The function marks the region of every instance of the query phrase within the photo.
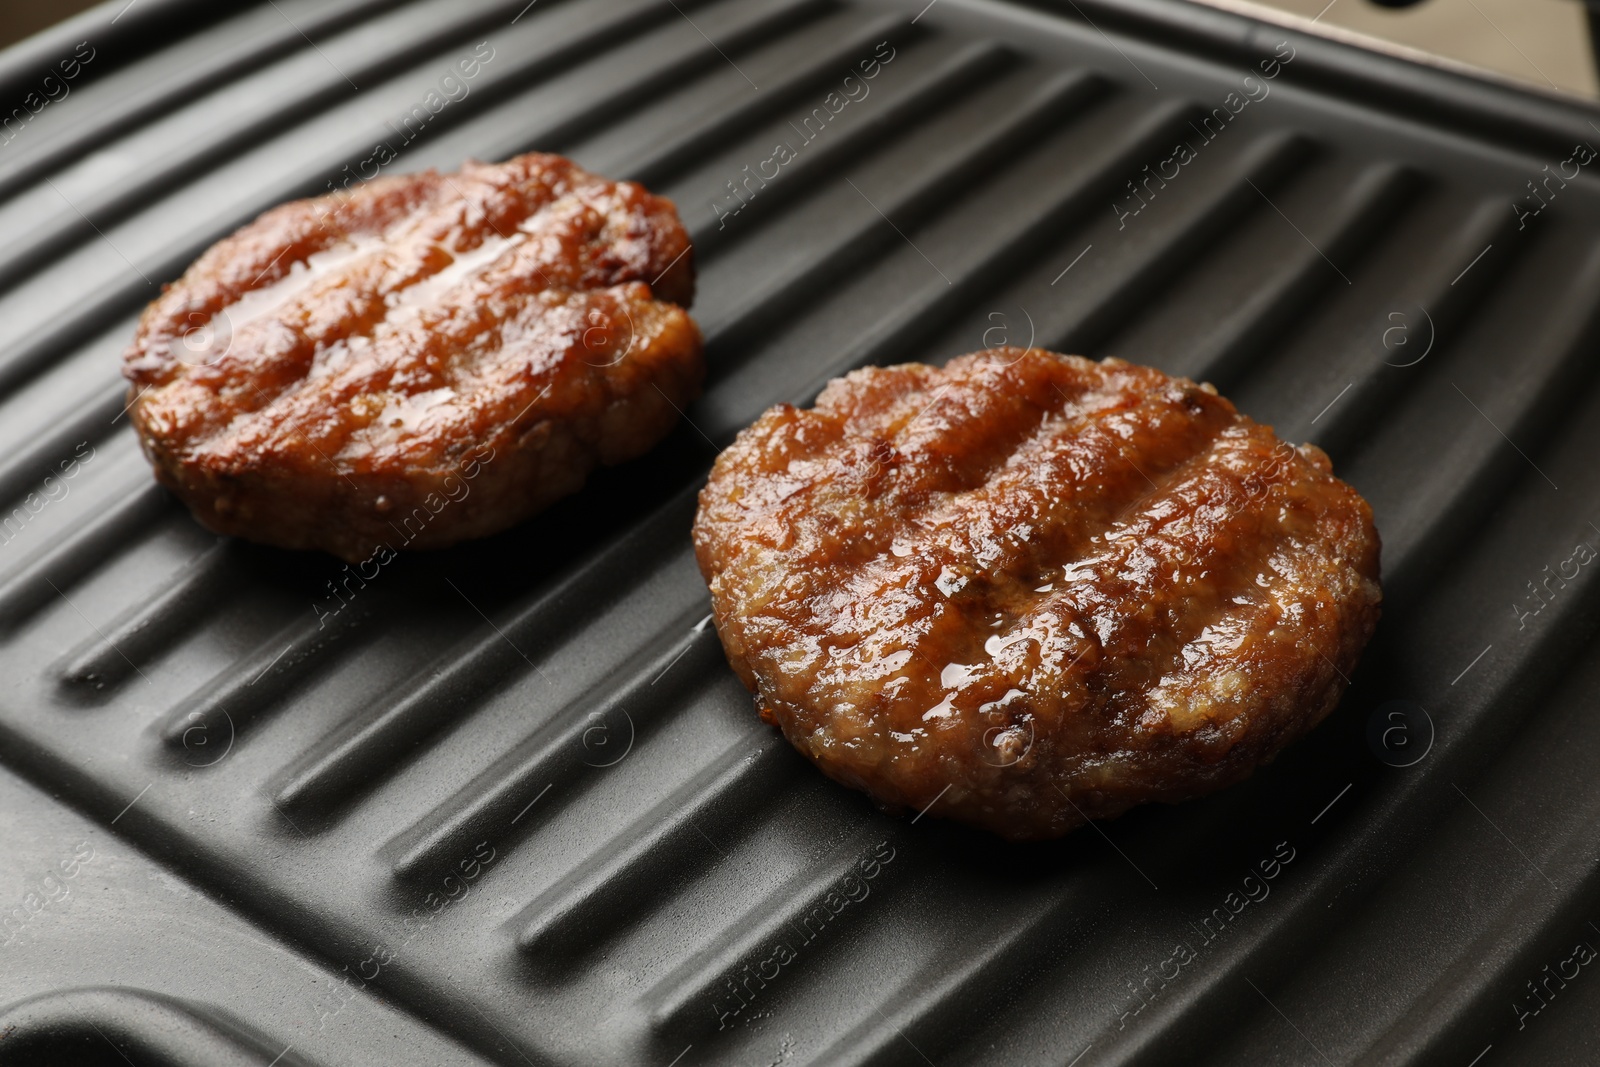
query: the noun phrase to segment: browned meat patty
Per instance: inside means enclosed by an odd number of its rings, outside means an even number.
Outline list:
[[[387,547],[435,548],[502,530],[579,488],[592,468],[640,455],[667,432],[703,382],[702,338],[686,311],[695,284],[690,240],[671,203],[632,183],[606,181],[557,156],[530,153],[497,165],[468,162],[458,174],[424,173],[378,179],[346,193],[280,205],[208,250],[146,310],[124,360],[133,422],[157,477],[216,532],[291,548],[322,549],[354,562]]]
[[[888,809],[925,809],[1017,839],[1049,838],[1147,801],[1181,801],[1241,780],[1333,709],[1379,617],[1379,542],[1368,506],[1314,446],[1288,447],[1210,388],[1117,360],[1099,362],[1037,350],[1004,349],[957,358],[943,369],[918,364],[861,370],[830,384],[810,411],[783,404],[768,411],[717,459],[693,529],[699,565],[713,593],[716,624],[732,666],[757,698],[762,716],[835,780],[866,791]]]

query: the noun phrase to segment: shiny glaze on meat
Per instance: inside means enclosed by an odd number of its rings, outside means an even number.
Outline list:
[[[694,540],[728,658],[770,722],[832,778],[867,792],[889,809],[930,810],[1017,839],[1049,838],[1143,802],[1186,800],[1242,779],[1333,710],[1379,617],[1379,543],[1368,506],[1314,446],[1289,447],[1208,387],[1114,359],[1099,363],[1038,350],[1004,349],[960,357],[943,369],[918,364],[861,370],[830,384],[811,411],[784,405],[769,410],[720,456],[700,499]]]
[[[124,359],[134,425],[158,477],[215,531],[292,548],[320,548],[355,562],[380,548],[437,547],[506,528],[581,486],[590,468],[640,455],[669,430],[703,378],[700,334],[684,310],[694,291],[690,241],[671,203],[632,183],[612,183],[554,155],[528,154],[497,165],[468,162],[458,174],[425,173],[377,179],[352,191],[277,207],[209,249],[147,309]]]

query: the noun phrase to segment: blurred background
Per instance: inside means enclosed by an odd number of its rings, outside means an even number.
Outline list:
[[[1427,0],[1403,6],[1383,6],[1370,0],[1244,0],[1226,5],[1235,8],[1268,7],[1311,19],[1325,25],[1370,36],[1482,68],[1528,83],[1594,98],[1600,95],[1592,40],[1583,0]]]
[[[0,47],[7,46],[57,22],[63,21],[73,15],[95,5],[91,0],[0,0]]]
[[[1451,59],[1532,84],[1596,98],[1600,91],[1584,0],[1426,0],[1406,5],[1403,0],[1387,0],[1391,7],[1368,0],[1221,0],[1221,6],[1235,8],[1265,7]],[[91,6],[86,0],[0,0],[0,48]]]

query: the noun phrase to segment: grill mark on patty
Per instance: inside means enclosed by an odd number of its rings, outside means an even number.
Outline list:
[[[1008,444],[1005,450],[986,449],[987,476],[982,483],[926,501],[893,527],[895,539],[937,507],[946,509],[946,527],[958,538],[986,513],[1007,512],[995,499],[1005,477],[1019,475],[1012,488],[1023,503],[1088,513],[1088,520],[1064,525],[1048,514],[1032,516],[1035,525],[1065,536],[1065,545],[1024,544],[1011,558],[972,568],[972,595],[1011,622],[1045,597],[1032,593],[1037,556],[1043,551],[1057,568],[1126,516],[1129,508],[1160,497],[1164,489],[1204,460],[1217,435],[1240,419],[1227,402],[1191,386],[1176,386],[1152,372],[1124,373],[1115,365],[1108,374],[1097,364],[1061,361],[1049,369],[1075,371],[1076,396],[1066,393],[1053,373],[1035,381],[1061,405],[1022,435],[1013,431],[992,436]],[[960,593],[942,599],[874,588],[874,570],[891,574],[897,565],[876,546],[859,572],[850,558],[809,577],[812,594],[799,594],[771,612],[774,624],[791,624],[808,613],[808,596],[830,589],[844,611],[865,604],[855,640],[830,640],[828,653],[876,643],[873,636],[914,624],[923,628],[921,639],[904,644],[922,663],[906,661],[903,651],[883,649],[864,663],[852,658],[849,669],[856,672],[897,657],[912,672],[939,668],[928,661],[922,646],[961,650],[954,658],[982,669],[980,650],[989,642],[1015,636],[1007,632],[968,634],[959,601]],[[1050,461],[1092,471],[1104,465],[1112,453],[1160,479],[1149,492],[1042,501],[1038,481],[1051,481]],[[909,411],[926,409],[926,388],[884,411],[882,418],[904,427]],[[980,702],[995,699],[1014,684],[997,673]],[[964,388],[944,393],[959,412],[973,412]],[[812,455],[841,442],[836,422],[829,440],[813,442]],[[941,555],[970,558],[972,553],[947,542],[938,546]],[[922,473],[911,453],[899,469],[909,480]],[[826,664],[812,673],[811,684],[829,685]],[[1199,393],[1202,420],[1185,401]],[[919,480],[905,493],[915,498],[927,492]],[[896,608],[913,612],[921,623],[892,615]],[[926,538],[918,538],[907,550],[927,552]],[[899,515],[896,500],[881,501],[890,515]],[[993,420],[994,412],[978,410],[971,417]],[[863,432],[882,432],[883,421]],[[1142,480],[1130,487],[1141,491],[1148,484]],[[871,527],[886,528],[881,516]],[[961,428],[945,426],[946,437]]]
[[[969,574],[973,597],[980,598],[1005,627],[1027,611],[1025,606],[1042,598],[1034,588],[1045,583],[1142,503],[1156,497],[1210,448],[1216,437],[1238,418],[1228,403],[1208,394],[1203,420],[1182,409],[1168,389],[1129,391],[1130,382],[1107,377],[1073,398],[1057,389],[1066,404],[1005,458],[982,485],[940,502],[936,545]],[[1048,488],[1064,470],[1096,473],[1119,461],[1140,472],[1140,482],[1125,482],[1132,494],[1082,476],[1070,495],[1057,495]],[[973,546],[975,530],[1003,553],[981,562]],[[1019,540],[994,524],[998,515],[1008,527],[1027,526],[1029,535]],[[926,525],[931,512],[923,508],[907,517],[910,523]]]
[[[1304,672],[1287,687],[1294,690],[1324,686],[1335,672],[1343,679],[1360,649],[1344,650],[1349,626],[1338,605],[1348,602],[1367,608],[1376,595],[1357,574],[1347,574],[1326,603],[1308,607],[1302,592],[1323,569],[1318,558],[1330,543],[1338,551],[1352,549],[1334,515],[1325,507],[1296,515],[1307,499],[1326,501],[1307,492],[1315,468],[1301,458],[1285,466],[1274,465],[1270,432],[1250,423],[1239,450],[1257,462],[1247,469],[1227,468],[1209,498],[1210,506],[1226,515],[1190,555],[1216,577],[1199,602],[1191,597],[1177,617],[1166,621],[1167,642],[1118,649],[1091,681],[1097,690],[1112,694],[1105,711],[1150,732],[1206,737],[1201,747],[1219,759],[1251,725],[1242,713],[1255,707],[1255,693],[1241,662],[1271,660],[1269,633],[1282,622],[1303,643],[1318,645],[1303,660]],[[1109,601],[1109,612],[1129,618],[1141,595],[1133,586],[1122,599]],[[1181,687],[1185,703],[1157,699],[1162,685]],[[1208,635],[1233,636],[1232,647],[1222,654],[1205,641]],[[1286,511],[1293,519],[1287,527],[1272,516]],[[1263,495],[1251,504],[1252,479]],[[1288,706],[1271,711],[1277,717],[1289,717]],[[1284,618],[1282,606],[1301,617]]]
[[[193,449],[193,457],[223,456],[247,465],[259,450],[274,451],[296,443],[310,443],[331,459],[350,450],[371,460],[369,449],[374,438],[396,437],[392,423],[403,416],[409,424],[398,429],[416,431],[423,416],[435,423],[487,418],[505,423],[499,436],[513,437],[541,419],[598,414],[605,404],[628,392],[626,378],[614,382],[605,368],[588,367],[583,377],[603,384],[605,396],[597,399],[588,388],[556,380],[572,371],[558,357],[531,374],[525,361],[514,367],[519,350],[530,354],[561,353],[564,342],[551,334],[586,328],[586,310],[619,307],[639,326],[626,362],[655,366],[663,357],[650,331],[660,332],[663,309],[644,295],[642,284],[637,292],[545,291],[543,299],[526,302],[522,319],[528,335],[508,340],[500,307],[465,297],[461,306],[431,322],[418,321],[387,326],[369,343],[386,349],[383,358],[358,357],[346,368],[282,395],[252,417],[240,418],[223,432]],[[425,356],[444,336],[469,357],[476,348],[488,354],[473,379],[462,381],[457,364],[430,371]]]
[[[1007,460],[982,487],[948,500],[945,527],[970,540],[967,532],[990,525],[998,514],[1010,525],[1020,521],[1031,529],[1027,540],[1012,542],[1015,552],[992,560],[985,571],[1037,585],[1027,560],[1038,571],[1058,569],[1075,552],[1111,528],[1142,501],[1156,494],[1238,417],[1225,403],[1214,403],[1205,421],[1176,410],[1171,396],[1157,393],[1096,393],[1124,401],[1116,406],[1086,410],[1067,421],[1044,425]],[[1095,480],[1093,475],[1120,464],[1140,475],[1127,493]],[[1070,495],[1056,493],[1050,484],[1066,473],[1078,476]],[[1004,548],[1004,534],[997,531],[992,538]],[[1072,523],[1058,522],[1064,512],[1072,516]]]
[[[1237,473],[1222,470],[1213,458],[1222,451],[1214,449],[1203,465],[1156,500],[1133,521],[1105,539],[1119,546],[1093,562],[1093,576],[1067,590],[1063,604],[1097,640],[1100,655],[1087,657],[1094,689],[1115,694],[1109,709],[1119,716],[1142,705],[1148,691],[1182,659],[1190,644],[1231,614],[1232,599],[1253,586],[1262,565],[1280,543],[1258,510],[1250,507]],[[1153,619],[1148,617],[1152,587],[1186,589],[1180,608]],[[1204,509],[1223,515],[1198,541],[1187,528],[1189,511]],[[1159,639],[1135,631],[1130,637],[1126,621],[1144,621]],[[1183,512],[1175,525],[1156,516],[1178,504]],[[1274,484],[1261,504],[1269,507],[1280,493]],[[1245,437],[1238,444],[1247,451],[1255,442]]]
[[[1307,663],[1319,677],[1331,672],[1347,682],[1366,637],[1352,623],[1351,604],[1364,608],[1378,604],[1382,594],[1376,582],[1364,575],[1366,570],[1376,571],[1377,543],[1363,543],[1355,529],[1341,523],[1338,510],[1310,491],[1316,471],[1322,470],[1313,459],[1302,457],[1295,472],[1268,483],[1268,491],[1286,497],[1291,525],[1262,562],[1273,577],[1252,604],[1240,613],[1246,636],[1283,626],[1308,630],[1301,640],[1313,644]],[[1355,565],[1330,579],[1325,576],[1325,556],[1330,550]],[[1313,603],[1298,592],[1313,585],[1318,577],[1329,583],[1326,598]],[[1342,488],[1348,499],[1339,504],[1360,514],[1366,507],[1348,486]],[[1175,667],[1173,673],[1197,670],[1185,657],[1184,667]],[[1307,501],[1322,505],[1313,509],[1305,507]],[[1250,642],[1259,655],[1262,644]],[[1286,604],[1287,611],[1276,610]]]
[[[327,383],[316,374],[316,364],[343,351],[365,366],[365,373],[354,375],[337,397],[339,404],[390,390],[404,371],[401,387],[408,395],[454,387],[455,362],[423,367],[417,357],[432,346],[427,325],[418,337],[417,324],[448,325],[465,317],[475,321],[478,330],[463,337],[462,352],[475,341],[500,335],[505,325],[495,315],[525,313],[536,320],[546,309],[539,296],[551,288],[580,296],[606,273],[628,275],[605,252],[620,239],[609,224],[615,211],[643,216],[646,199],[584,176],[568,167],[556,182],[535,181],[557,195],[542,203],[528,204],[528,181],[506,184],[466,181],[477,201],[452,182],[454,196],[391,236],[387,246],[354,256],[240,331],[239,360],[224,355],[221,366],[200,369],[184,393],[230,378],[235,410],[223,425],[192,425],[184,428],[196,441],[192,454],[221,454],[237,448],[281,450],[292,443],[311,442],[330,457],[345,449],[370,420],[329,417]],[[491,241],[506,241],[494,258],[474,265],[449,287],[409,302],[405,299]],[[389,359],[372,359],[368,346],[390,347]],[[570,270],[571,249],[577,247],[578,269]],[[195,402],[187,410],[208,413],[212,408]],[[631,317],[624,300],[615,304]],[[399,299],[385,298],[399,287]],[[271,357],[255,359],[263,348]]]
[[[361,236],[375,236],[408,213],[436,201],[445,185],[441,175],[429,172],[420,175],[384,177],[357,187],[330,211],[321,209],[334,198],[288,204],[269,210],[245,228],[208,249],[185,274],[184,285],[167,290],[146,309],[127,367],[138,384],[161,384],[174,378],[185,365],[169,356],[170,345],[200,317],[206,320],[250,292],[279,282],[314,255]]]
[[[1140,430],[1140,418],[1171,415],[1175,399],[1154,387],[1167,380],[1154,372],[1115,363],[1109,371],[1086,360],[1053,358],[1050,367],[1027,361],[1027,380],[964,381],[958,386],[941,385],[928,374],[908,374],[900,367],[872,369],[872,387],[862,387],[855,375],[825,390],[814,412],[784,411],[788,425],[757,424],[768,439],[800,423],[806,446],[782,450],[790,465],[812,463],[847,448],[857,461],[854,472],[823,468],[817,478],[788,492],[868,498],[875,513],[889,515],[898,525],[886,536],[875,536],[854,546],[855,563],[881,553],[907,528],[926,535],[930,516],[960,510],[963,498],[980,501],[971,511],[979,517],[996,510],[991,498],[1031,451],[1047,462],[1053,452],[1075,451],[1079,467],[1092,470],[1106,459],[1086,454],[1103,423],[1116,420],[1131,432]],[[951,372],[985,370],[1007,356],[1020,357],[1023,350],[1000,350],[951,362]],[[1227,402],[1192,387],[1189,391],[1205,397],[1214,432],[1235,415]],[[1162,472],[1167,464],[1149,454],[1131,465]],[[886,377],[916,380],[910,391],[895,391]],[[958,470],[944,460],[959,449],[968,457]],[[1098,503],[1078,496],[1066,506],[1076,509]],[[887,392],[896,399],[889,405],[873,404],[873,398]],[[884,466],[895,469],[892,480],[879,477]],[[1028,491],[1026,475],[1015,488],[1020,495]],[[1179,430],[1196,419],[1179,415]],[[979,440],[966,438],[974,426],[980,428]],[[879,522],[868,533],[892,530]],[[926,428],[908,439],[911,426]],[[1011,368],[1001,365],[996,376],[1004,376]],[[1116,447],[1119,456],[1128,461],[1126,449]],[[890,495],[878,501],[878,488]]]
[[[944,690],[954,712],[975,715],[981,706],[997,704],[1016,689],[1024,699],[1011,702],[1004,727],[1038,715],[1071,728],[1069,708],[1094,717],[1137,709],[1150,691],[1173,671],[1199,636],[1228,620],[1247,619],[1262,605],[1232,612],[1232,599],[1253,584],[1260,567],[1284,544],[1278,539],[1261,551],[1261,513],[1246,506],[1245,480],[1252,472],[1222,468],[1215,460],[1229,446],[1252,458],[1262,451],[1261,429],[1235,421],[1230,439],[1212,438],[1169,470],[1156,489],[1142,497],[1108,530],[1091,535],[1090,540],[1124,547],[1096,557],[1079,557],[1060,563],[1063,570],[1097,563],[1095,576],[1051,594],[1036,594],[1014,623],[991,634],[968,635],[961,630],[967,620],[954,609],[941,618],[936,602],[923,640],[907,646],[921,662],[903,664],[918,673],[930,663],[920,645],[966,650],[955,661],[972,665],[956,688]],[[1169,638],[1156,646],[1143,639],[1109,647],[1092,628],[1095,617],[1139,618],[1149,585],[1123,575],[1136,554],[1151,546],[1179,549],[1163,558],[1161,571],[1219,572],[1222,578],[1199,606],[1191,598],[1177,617],[1158,621],[1153,628]],[[1031,640],[1028,622],[1048,613],[1063,615],[1063,631],[1076,623],[1085,632],[1064,670],[1040,678],[1041,664],[1006,668],[987,649],[997,642],[1002,649]],[[1227,517],[1206,540],[1190,545],[1181,533],[1167,540],[1169,521],[1158,514],[1182,503],[1186,512],[1196,505],[1224,511]],[[859,683],[861,664],[853,662],[830,670],[824,665],[808,687],[814,691]],[[1288,491],[1290,475],[1269,483],[1267,505]],[[880,723],[880,734],[909,725],[884,721]]]
[[[759,693],[763,715],[827,773],[888,803],[947,814],[1017,839],[1052,836],[1146,800],[1188,798],[1236,781],[1327,714],[1378,618],[1378,545],[1369,510],[1315,449],[1292,451],[1220,398],[1157,372],[1109,362],[1095,367],[1040,352],[1024,354],[1038,373],[1018,380],[982,371],[983,353],[936,368],[869,370],[828,386],[816,417],[790,409],[770,412],[717,460],[695,523],[696,554],[713,591],[718,628],[742,678]],[[1013,380],[1068,383],[1091,367],[1114,403],[1088,389],[1046,402],[1053,413],[1034,420],[1009,418],[1023,403],[970,403],[965,393],[1009,389]],[[892,475],[873,483],[873,441],[894,424],[959,456],[920,472],[911,443]],[[1238,697],[1205,681],[1231,672],[1249,677]],[[962,590],[944,573],[950,560],[965,560],[974,575]],[[1041,564],[1062,566],[1052,591],[1029,584]],[[971,413],[976,432],[945,426],[941,412]],[[944,524],[938,542],[910,519]]]
[[[1032,373],[1025,376],[993,359],[974,364],[974,369],[987,374],[982,382],[964,381],[958,386],[943,384],[924,389],[910,406],[921,406],[909,419],[903,415],[884,435],[903,461],[901,468],[917,475],[913,492],[924,494],[971,492],[983,488],[1038,431],[1041,426],[1060,411],[1058,401],[1064,395],[1053,375]],[[1071,401],[1094,391],[1098,383],[1087,375],[1077,375],[1068,383],[1076,388]]]
[[[628,182],[612,183],[555,156],[531,154],[498,165],[467,164],[458,175],[421,174],[379,180],[345,195],[283,206],[214,245],[147,309],[123,365],[131,384],[130,416],[157,474],[211,530],[291,547],[324,548],[348,560],[363,559],[397,533],[388,517],[428,507],[476,446],[503,456],[473,487],[473,496],[405,542],[428,548],[502,529],[579,487],[594,465],[631,459],[659,439],[698,390],[703,371],[700,334],[684,310],[695,288],[691,243],[670,202]],[[204,365],[172,339],[242,297],[240,334],[213,367]],[[591,313],[608,317],[598,334]],[[304,263],[331,245],[335,254]]]
[[[1128,655],[1145,656],[1149,648],[1108,650],[1091,625],[1090,613],[1080,601],[1083,591],[1111,584],[1105,573],[1123,570],[1129,555],[1137,550],[1158,512],[1181,500],[1185,490],[1202,482],[1212,466],[1219,443],[1218,432],[1238,425],[1210,427],[1194,452],[1180,456],[1163,472],[1155,489],[1120,508],[1115,519],[1100,526],[1079,531],[1052,563],[1066,587],[1042,593],[1031,587],[1027,569],[993,575],[981,597],[987,611],[996,621],[993,633],[962,635],[960,662],[972,664],[972,671],[959,693],[957,708],[974,708],[998,699],[1011,689],[1020,689],[1034,708],[1057,704],[1063,710],[1081,699],[1088,702],[1116,682],[1101,670],[1113,655],[1126,664]],[[1106,600],[1105,614],[1125,614],[1138,601],[1145,586],[1128,582],[1120,598]],[[1103,544],[1114,538],[1125,547],[1121,552],[1086,554],[1090,545]],[[1064,576],[1098,562],[1095,576],[1069,579]],[[1046,644],[1033,635],[1040,632],[1058,639],[1049,642],[1053,666],[1045,663]],[[932,643],[942,639],[947,648],[955,634],[928,635]],[[948,613],[952,624],[965,617],[954,607]],[[1206,561],[1209,541],[1193,556]]]
[[[1204,628],[1193,634],[1153,674],[1152,682],[1142,690],[1137,726],[1153,733],[1191,734],[1204,725],[1216,725],[1218,748],[1231,743],[1244,729],[1238,714],[1247,704],[1247,680],[1252,666],[1271,657],[1271,634],[1285,619],[1285,608],[1292,612],[1303,605],[1285,602],[1286,595],[1294,589],[1296,577],[1306,571],[1309,553],[1297,546],[1288,552],[1273,552],[1262,562],[1276,576],[1259,597],[1244,605],[1233,605],[1230,598]],[[1300,621],[1299,641],[1318,645],[1318,655],[1303,659],[1303,674],[1288,687],[1295,692],[1330,680],[1327,675],[1343,673],[1333,657],[1343,655],[1337,644],[1344,624],[1337,611],[1319,605],[1314,617]],[[1225,640],[1227,647],[1221,650],[1216,643],[1202,643],[1210,633]],[[1171,691],[1182,695],[1181,701],[1163,695]]]
[[[384,246],[357,255],[293,295],[268,315],[246,326],[244,340],[253,341],[288,328],[295,342],[291,349],[279,352],[261,369],[269,374],[268,381],[256,380],[256,386],[279,386],[266,400],[313,385],[306,373],[313,359],[330,348],[375,340],[380,329],[394,322],[397,309],[417,306],[403,303],[404,294],[416,290],[492,240],[524,240],[529,236],[517,228],[549,209],[550,204],[527,205],[522,197],[512,197],[496,219],[479,208],[482,217],[473,222],[474,202],[463,192],[460,199],[437,205],[431,213],[387,236]],[[516,281],[530,294],[550,286],[545,267],[554,272],[560,249],[553,249]],[[604,187],[590,182],[563,195],[605,196]],[[479,266],[463,282],[483,273],[493,263]],[[478,183],[479,191],[487,194],[503,190]],[[516,249],[514,244],[503,251],[500,259]],[[508,225],[513,230],[509,238],[501,236]],[[254,352],[254,344],[245,344],[241,350]],[[388,296],[399,289],[399,302]],[[428,304],[437,305],[442,293]]]

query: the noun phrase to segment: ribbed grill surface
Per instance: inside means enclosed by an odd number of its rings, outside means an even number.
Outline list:
[[[0,492],[11,518],[0,547],[0,758],[338,969],[360,970],[378,992],[503,1064],[1402,1063],[1582,1062],[1600,1039],[1600,980],[1564,965],[1580,941],[1600,948],[1597,611],[1600,607],[1600,390],[1594,385],[1600,284],[1600,183],[1560,166],[1596,115],[1163,0],[1031,8],[974,0],[594,0],[277,1],[154,43],[52,107],[0,156]],[[891,820],[814,772],[760,721],[722,657],[687,539],[696,492],[717,449],[771,403],[805,401],[847,369],[1028,342],[1208,379],[1287,439],[1318,441],[1374,506],[1384,543],[1385,619],[1339,712],[1252,781],[1200,803],[1139,812],[1049,845],[1012,846],[930,820]],[[366,580],[330,560],[219,541],[154,487],[126,421],[117,359],[142,305],[209,243],[270,205],[358,174],[380,140],[397,150],[390,173],[544,148],[675,198],[697,244],[708,389],[667,443],[517,531],[438,554],[407,556]],[[483,40],[494,57],[408,144],[394,126]],[[1393,700],[1425,708],[1433,733],[1388,734]],[[1450,93],[1492,99],[1481,128],[1450,106]],[[1258,77],[1283,40],[1295,56],[1271,82]],[[1194,160],[1163,167],[1184,139]]]

